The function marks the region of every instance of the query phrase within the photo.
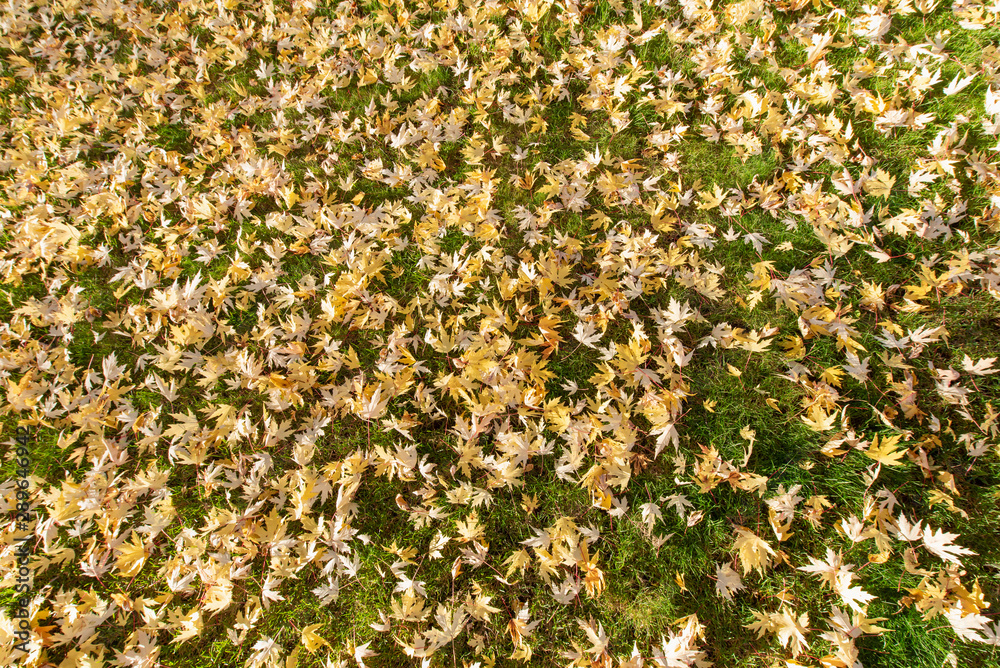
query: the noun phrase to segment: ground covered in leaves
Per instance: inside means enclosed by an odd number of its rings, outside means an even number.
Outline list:
[[[1000,5],[975,0],[586,2],[445,0],[418,2],[11,0],[0,9],[0,411],[3,429],[0,664],[32,666],[602,666],[995,666],[1000,605],[999,315],[1000,283]],[[29,522],[17,522],[16,427],[30,428]],[[17,637],[17,545],[30,550],[30,638]]]

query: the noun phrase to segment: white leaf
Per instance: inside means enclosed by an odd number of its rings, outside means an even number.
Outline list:
[[[929,527],[925,527],[922,536],[923,544],[930,552],[943,559],[961,566],[961,562],[958,558],[959,555],[972,555],[977,553],[967,548],[952,544],[953,540],[958,537],[958,534],[947,533],[940,529],[932,532]]]
[[[733,593],[743,588],[743,584],[740,575],[727,563],[716,566],[716,580],[715,589],[716,593],[728,601],[733,600]]]
[[[595,344],[601,340],[603,333],[598,331],[596,325],[591,322],[578,321],[572,334],[574,338],[584,345],[591,348],[595,348]]]
[[[961,74],[957,74],[947,86],[943,90],[944,95],[949,96],[958,93],[969,85],[976,77],[978,73],[973,73],[973,74],[964,79],[960,79]]]
[[[996,357],[983,358],[975,362],[966,354],[963,359],[963,370],[977,376],[981,376],[990,375],[996,373],[1000,373],[1000,369],[993,369],[991,368],[996,361]]]
[[[967,614],[963,616],[961,606],[946,611],[944,615],[957,635],[964,640],[983,642],[990,642],[977,632],[984,630],[987,624],[990,620],[985,616],[974,613]]]

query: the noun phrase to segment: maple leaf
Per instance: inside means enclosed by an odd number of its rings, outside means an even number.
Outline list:
[[[194,608],[187,614],[179,617],[174,621],[178,626],[180,632],[173,638],[172,643],[182,643],[201,634],[203,627],[203,619],[200,609]]]
[[[876,198],[889,196],[892,187],[896,179],[888,173],[881,169],[877,169],[875,177],[865,181],[864,186],[865,192]]]
[[[368,649],[370,642],[363,643],[365,644],[355,646],[351,653],[359,668],[365,668],[366,665],[364,659],[378,656],[374,651]]]
[[[965,78],[961,78],[961,73],[959,73],[950,81],[942,91],[945,96],[951,96],[965,89],[968,85],[972,83],[978,75],[975,73]]]
[[[381,416],[388,403],[389,399],[381,400],[381,388],[376,388],[369,399],[361,400],[361,408],[357,415],[363,419],[368,420],[376,419]]]
[[[675,424],[671,423],[664,423],[651,430],[650,435],[657,437],[654,455],[654,459],[659,456],[668,444],[673,443],[675,447],[679,444],[679,436]]]
[[[462,608],[457,608],[453,611],[449,611],[443,605],[439,605],[435,614],[435,620],[438,624],[438,628],[432,629],[427,634],[429,640],[436,646],[441,646],[453,641],[461,633],[465,626],[467,616],[465,612]]]
[[[553,583],[550,585],[554,600],[562,605],[570,605],[576,600],[581,588],[580,584],[569,578],[560,583]]]
[[[465,609],[468,614],[475,619],[482,621],[489,622],[491,614],[499,612],[498,608],[489,605],[493,597],[484,595],[478,585],[474,585],[473,590],[474,596],[470,595],[466,597]]]
[[[310,653],[315,653],[321,647],[325,646],[329,647],[330,645],[327,641],[315,633],[316,629],[320,628],[323,624],[318,623],[309,625],[303,627],[301,633],[302,639],[302,643]]]
[[[691,615],[683,619],[684,625],[679,634],[669,630],[668,637],[661,637],[661,646],[653,656],[653,660],[657,665],[673,668],[688,668],[694,665],[702,665],[704,661],[704,652],[695,647],[695,641],[701,627],[695,615]]]
[[[264,635],[251,647],[253,654],[249,657],[245,665],[249,667],[256,668],[266,665],[273,665],[281,658],[281,649],[276,640],[270,636]]]
[[[901,512],[896,523],[896,532],[901,539],[911,542],[921,539],[921,522],[919,519],[915,524],[911,524]]]
[[[649,502],[651,503],[642,504],[640,507],[642,515],[642,520],[645,524],[648,531],[652,531],[653,526],[658,519],[662,519],[661,508],[655,503]]]
[[[732,548],[738,550],[744,576],[752,569],[762,572],[769,566],[771,557],[776,554],[769,544],[751,531],[743,527],[736,527],[737,536]]]
[[[601,624],[595,629],[593,625],[593,620],[587,621],[578,619],[577,624],[585,631],[589,641],[591,642],[592,646],[584,651],[594,654],[595,658],[604,653],[607,647],[609,640]]]
[[[122,577],[130,578],[135,576],[141,569],[151,552],[140,534],[133,532],[130,541],[119,548],[120,553],[116,561],[116,566],[121,573]]]
[[[763,246],[770,243],[768,239],[759,233],[754,232],[744,234],[744,242],[747,244],[752,244],[755,251],[760,255],[763,251]]]
[[[888,437],[882,437],[880,442],[878,434],[873,438],[869,447],[865,452],[866,456],[884,465],[897,466],[902,466],[901,458],[906,454],[906,450],[896,448],[901,436],[898,434]]]
[[[603,336],[603,333],[598,331],[595,324],[591,322],[578,321],[572,334],[574,338],[584,345],[591,348],[597,348],[594,344],[598,343]]]
[[[507,625],[507,629],[516,647],[521,647],[524,643],[524,638],[530,635],[541,622],[541,620],[536,620],[530,623],[530,612],[526,602],[521,608],[516,616],[511,619]]]
[[[996,373],[1000,373],[1000,369],[993,369],[992,366],[996,361],[996,357],[982,358],[975,362],[966,354],[963,359],[962,367],[965,371],[977,376],[984,376]]]
[[[339,595],[339,581],[330,579],[327,584],[318,586],[309,590],[319,598],[320,602],[324,605],[328,605],[338,599]]]
[[[982,631],[984,637],[982,641],[993,646],[1000,646],[1000,619],[994,622],[992,626],[983,625],[980,630]]]
[[[755,610],[749,610],[755,621],[743,627],[757,632],[757,637],[762,638],[766,632],[771,632],[776,629],[771,613],[763,612],[759,612]]]
[[[458,539],[461,542],[469,542],[477,539],[483,534],[484,528],[479,522],[477,513],[474,510],[465,521],[458,521],[456,527],[460,535]]]
[[[849,352],[845,355],[849,363],[841,366],[845,371],[861,383],[867,383],[869,374],[869,357],[862,360],[854,353]]]
[[[988,617],[974,613],[965,613],[959,605],[944,612],[944,616],[957,635],[964,640],[983,642],[987,642],[987,639],[978,632],[985,630],[990,620]]]
[[[843,564],[840,553],[834,551],[828,547],[826,553],[826,560],[820,560],[809,555],[810,565],[798,567],[797,570],[814,574],[819,575],[821,579],[821,585],[830,587],[831,589],[835,588],[837,581],[837,577],[843,568],[850,568],[850,565]]]
[[[737,591],[743,588],[743,583],[738,573],[732,569],[728,563],[717,565],[716,570],[716,578],[715,589],[716,593],[728,601],[733,601],[732,594]]]
[[[771,618],[774,629],[779,641],[783,647],[788,647],[794,657],[802,653],[808,646],[804,635],[809,631],[807,627],[809,621],[807,613],[802,613],[796,617],[794,612],[783,606],[778,613],[772,614]]]
[[[837,419],[837,413],[832,413],[828,414],[821,408],[815,404],[809,409],[809,417],[801,416],[802,421],[812,430],[818,432],[828,431],[832,429]]]
[[[726,197],[726,192],[717,184],[715,184],[712,192],[707,191],[699,191],[698,195],[702,198],[702,202],[698,204],[698,209],[712,209],[718,207]]]
[[[859,586],[850,586],[853,574],[845,573],[838,576],[836,590],[843,600],[850,608],[856,612],[861,612],[866,609],[868,604],[877,597],[866,592]]]
[[[660,497],[659,501],[667,501],[667,506],[674,508],[678,515],[683,519],[687,516],[687,509],[692,509],[695,507],[686,496],[681,494],[675,494],[664,497]]]
[[[958,534],[948,533],[940,529],[932,531],[930,527],[925,526],[921,537],[923,544],[930,552],[944,560],[961,566],[961,561],[957,558],[960,556],[977,554],[971,550],[953,544],[954,539],[958,537]]]

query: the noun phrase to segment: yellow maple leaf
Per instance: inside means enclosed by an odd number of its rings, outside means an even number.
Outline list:
[[[762,572],[769,566],[771,558],[775,553],[768,543],[749,529],[742,527],[736,527],[737,537],[732,548],[738,550],[744,576],[752,569]]]
[[[802,421],[814,431],[819,432],[827,431],[833,427],[837,417],[837,413],[828,414],[818,405],[814,404],[809,411],[809,417],[801,416]]]
[[[322,625],[318,623],[303,627],[302,632],[302,643],[310,653],[314,653],[322,646],[330,646],[329,642],[314,632]]]
[[[122,577],[133,577],[140,571],[150,553],[142,539],[141,535],[133,532],[130,542],[126,543],[120,548],[121,552],[116,561],[116,566],[121,573]]]
[[[878,435],[874,437],[869,447],[865,452],[866,456],[885,465],[898,466],[902,465],[901,460],[906,451],[901,449],[895,448],[900,439],[900,435],[896,435],[882,438],[880,442]]]
[[[877,169],[875,177],[865,182],[864,189],[871,197],[888,197],[892,187],[897,179],[881,169]]]

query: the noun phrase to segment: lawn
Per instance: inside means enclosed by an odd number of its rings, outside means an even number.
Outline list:
[[[0,665],[177,667],[504,666],[795,668],[1000,666],[1000,171],[1000,6],[975,0],[583,2],[572,0],[302,1],[10,0],[0,15]]]

